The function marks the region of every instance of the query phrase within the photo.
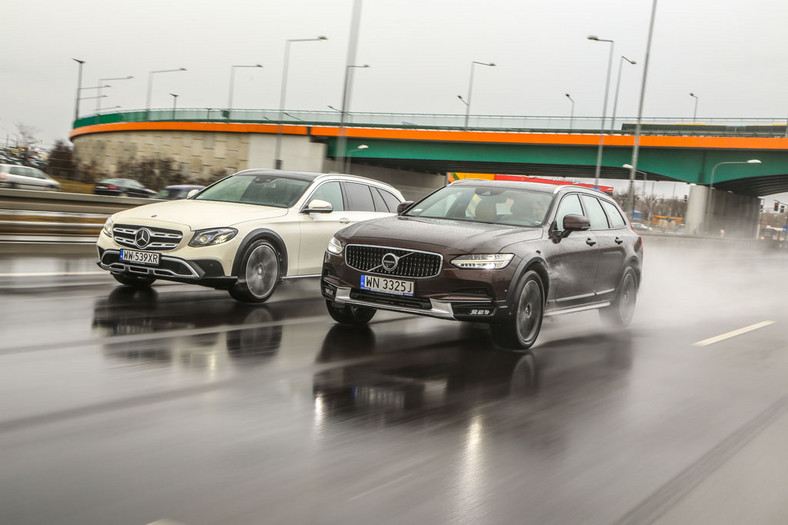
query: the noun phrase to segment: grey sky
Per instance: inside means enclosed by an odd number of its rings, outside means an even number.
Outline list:
[[[17,122],[35,127],[45,147],[68,134],[73,113],[78,68],[72,57],[85,60],[83,86],[96,86],[99,78],[133,75],[135,79],[112,82],[102,107],[144,108],[149,71],[185,67],[187,72],[155,75],[152,107],[172,107],[171,93],[179,94],[178,107],[226,107],[231,64],[264,64],[264,69],[241,69],[236,71],[235,108],[278,108],[285,39],[327,35],[328,41],[292,44],[287,108],[319,110],[340,105],[352,0],[223,0],[138,0],[133,2],[108,0],[26,0],[4,3],[0,35],[3,79],[0,101],[0,134],[15,133]],[[608,45],[585,39],[590,34],[615,40],[615,72],[621,53],[639,62],[636,66],[625,65],[617,115],[636,116],[651,0],[486,0],[364,0],[357,63],[372,66],[356,72],[351,111],[465,113],[457,94],[466,95],[471,60],[494,61],[497,68],[476,68],[472,113],[523,115],[568,115],[570,105],[563,93],[572,93],[576,116],[596,116],[601,113]],[[691,117],[694,103],[688,92],[699,94],[698,120],[710,117],[768,117],[783,122],[788,114],[788,67],[788,3],[783,0],[659,0],[644,116]],[[93,113],[96,100],[84,100],[81,114]]]

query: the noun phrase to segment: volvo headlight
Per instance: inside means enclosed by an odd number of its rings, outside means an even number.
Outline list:
[[[327,247],[327,251],[333,254],[337,255],[341,254],[343,250],[343,246],[341,242],[334,237],[332,237],[329,242]]]
[[[110,217],[105,221],[102,231],[104,234],[111,238],[113,238],[113,234],[112,230],[114,223],[113,219],[114,218]]]
[[[212,246],[222,244],[230,240],[237,235],[238,231],[233,228],[214,228],[196,231],[191,241],[189,242],[189,246],[196,247]]]
[[[503,269],[510,263],[515,254],[505,253],[498,253],[496,254],[470,254],[458,256],[451,261],[451,264],[462,269],[485,269],[489,270],[496,269]]]

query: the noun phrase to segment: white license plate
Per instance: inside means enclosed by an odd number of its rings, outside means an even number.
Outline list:
[[[160,262],[160,254],[153,252],[147,252],[123,249],[120,249],[120,259],[123,261],[141,264],[158,266]]]
[[[377,276],[361,275],[360,283],[360,287],[365,290],[380,292],[397,295],[410,296],[414,296],[414,282]]]

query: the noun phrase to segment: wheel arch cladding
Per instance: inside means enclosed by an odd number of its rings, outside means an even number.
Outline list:
[[[513,286],[510,286],[510,290],[513,292],[517,290],[527,272],[530,271],[535,271],[542,281],[543,300],[547,301],[548,293],[550,286],[547,268],[547,264],[545,260],[537,256],[530,259],[523,259],[518,267],[513,279]],[[514,299],[514,293],[509,293],[508,302],[511,304]]]
[[[258,229],[249,233],[240,244],[233,260],[232,274],[237,276],[240,274],[242,259],[246,250],[252,243],[262,240],[270,242],[276,249],[279,254],[280,262],[280,278],[287,275],[288,263],[288,258],[286,246],[284,240],[277,233],[272,230],[266,229]]]

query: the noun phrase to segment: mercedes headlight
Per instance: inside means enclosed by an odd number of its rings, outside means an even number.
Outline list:
[[[484,269],[488,270],[497,269],[503,269],[510,263],[515,254],[505,253],[497,253],[495,254],[469,254],[459,256],[451,260],[451,264],[456,267],[463,269]]]
[[[333,254],[337,255],[341,254],[343,250],[343,246],[341,242],[334,237],[332,237],[329,242],[327,247],[327,251]]]
[[[189,243],[189,246],[196,247],[212,246],[222,244],[230,240],[236,236],[238,232],[235,228],[214,228],[196,231],[192,239]]]
[[[112,230],[114,223],[113,219],[114,218],[110,217],[105,221],[103,228],[102,227],[102,232],[110,238],[113,238],[113,234]]]

